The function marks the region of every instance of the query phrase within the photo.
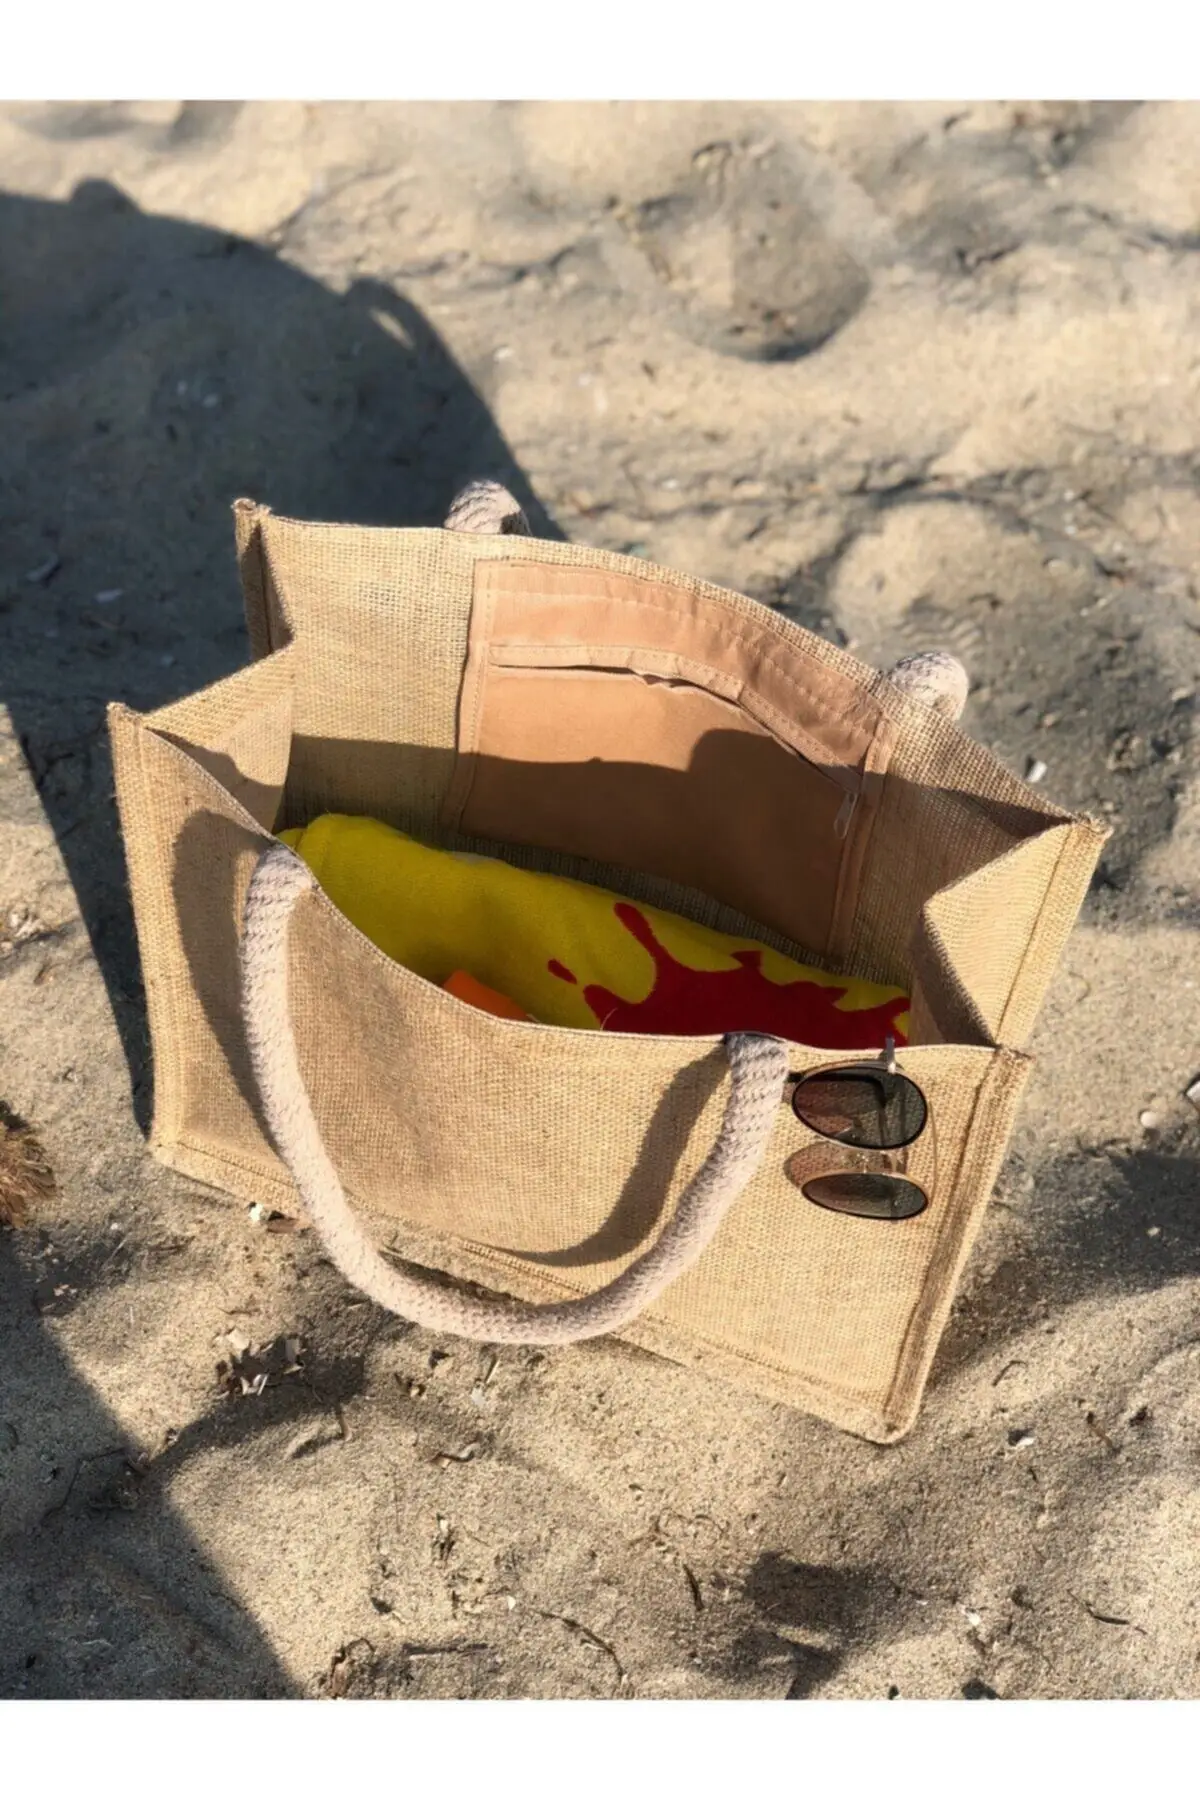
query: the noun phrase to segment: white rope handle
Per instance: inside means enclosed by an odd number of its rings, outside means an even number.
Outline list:
[[[947,651],[935,649],[904,657],[887,672],[889,680],[908,694],[952,721],[957,721],[963,712],[969,692],[969,678],[961,662]]]
[[[477,479],[466,483],[453,500],[443,527],[448,530],[489,535],[532,535],[528,519],[516,500],[502,484],[492,479]]]
[[[493,1343],[552,1344],[570,1342],[614,1331],[629,1323],[702,1253],[760,1165],[781,1102],[790,1060],[780,1039],[749,1033],[729,1033],[723,1041],[731,1072],[731,1090],[719,1135],[705,1162],[687,1186],[653,1246],[611,1282],[586,1298],[537,1306],[499,1297],[480,1298],[401,1271],[383,1259],[350,1206],[320,1134],[302,1078],[292,1027],[288,995],[289,921],[298,898],[318,885],[310,870],[289,847],[276,841],[264,849],[253,872],[245,904],[241,954],[241,1006],[253,1070],[268,1126],[325,1249],[344,1278],[378,1304],[426,1328]]]

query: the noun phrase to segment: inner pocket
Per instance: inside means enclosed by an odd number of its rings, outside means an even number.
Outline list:
[[[606,575],[602,594],[588,592],[589,570],[512,565],[482,564],[459,714],[458,759],[442,817],[443,826],[478,838],[544,848],[638,871],[701,891],[822,956],[837,957],[851,921],[859,868],[879,785],[881,732],[862,689],[783,638],[769,613],[759,628],[655,583]]]

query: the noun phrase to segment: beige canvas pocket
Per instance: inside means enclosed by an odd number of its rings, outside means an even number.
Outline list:
[[[836,958],[845,943],[890,741],[890,729],[868,696],[782,639],[769,612],[760,626],[728,618],[687,592],[648,579],[546,565],[483,562],[477,568],[468,653],[458,715],[458,762],[441,818],[446,827],[482,838],[531,845],[633,868],[709,894],[824,958]]]

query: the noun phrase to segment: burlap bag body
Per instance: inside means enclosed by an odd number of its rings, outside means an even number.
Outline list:
[[[913,1040],[899,1061],[927,1095],[932,1123],[909,1153],[909,1171],[933,1196],[925,1213],[901,1223],[846,1217],[808,1203],[783,1170],[796,1150],[831,1169],[839,1156],[778,1104],[760,1162],[707,1246],[619,1335],[883,1442],[910,1428],[952,1296],[1000,1163],[1030,1061],[1022,1049],[1107,833],[1054,807],[953,726],[842,651],[745,598],[638,560],[531,538],[301,524],[240,501],[236,526],[254,663],[205,691],[143,716],[113,705],[109,722],[154,1053],[153,1151],[169,1165],[240,1198],[295,1212],[296,1188],[271,1143],[239,998],[239,938],[250,875],[274,832],[330,810],[373,815],[437,844],[500,851],[515,862],[600,883],[834,968],[910,987]],[[329,1160],[374,1237],[412,1261],[530,1303],[591,1295],[647,1253],[721,1134],[731,1077],[720,1039],[582,1032],[502,1020],[471,1009],[384,957],[315,889],[297,900],[287,950],[290,1016],[299,1068]],[[789,1067],[800,1072],[836,1060],[827,1050],[790,1045]]]

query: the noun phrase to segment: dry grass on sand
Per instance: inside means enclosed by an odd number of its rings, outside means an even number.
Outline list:
[[[37,1204],[53,1194],[55,1185],[53,1174],[41,1145],[33,1130],[0,1101],[0,1227],[20,1228],[27,1224]]]

